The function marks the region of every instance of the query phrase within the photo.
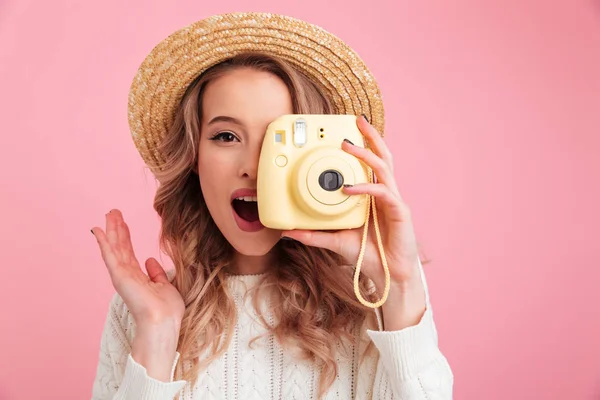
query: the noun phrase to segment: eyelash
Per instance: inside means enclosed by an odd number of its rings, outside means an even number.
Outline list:
[[[228,131],[223,131],[217,133],[210,138],[210,140],[217,141],[225,142],[226,143],[230,143],[236,140],[240,141],[239,140],[232,132]],[[231,135],[233,139],[234,140],[225,140],[221,139],[226,135]]]

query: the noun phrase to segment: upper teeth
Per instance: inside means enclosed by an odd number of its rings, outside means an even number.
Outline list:
[[[239,197],[235,199],[238,200],[242,200],[248,202],[257,202],[257,197],[255,196],[242,196],[244,197]]]

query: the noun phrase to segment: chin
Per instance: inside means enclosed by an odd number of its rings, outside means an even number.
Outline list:
[[[278,238],[276,239],[267,238],[261,239],[255,238],[248,240],[238,238],[236,239],[227,239],[232,246],[236,251],[242,255],[247,256],[256,256],[258,257],[267,255],[274,247],[278,243]]]

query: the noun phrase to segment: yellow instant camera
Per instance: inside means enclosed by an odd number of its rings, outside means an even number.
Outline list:
[[[356,115],[314,115],[295,114],[281,116],[269,124],[262,147],[258,166],[257,185],[257,201],[260,221],[265,227],[283,230],[296,229],[333,230],[363,227],[369,203],[366,195],[348,195],[343,192],[343,184],[368,183],[369,170],[360,160],[340,149],[345,138],[349,140],[355,145],[365,147],[364,138],[356,124]]]

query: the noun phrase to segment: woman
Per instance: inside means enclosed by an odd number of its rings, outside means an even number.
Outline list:
[[[453,375],[437,344],[437,335],[410,215],[394,181],[391,155],[375,125],[383,126],[383,110],[376,85],[361,60],[336,37],[305,22],[271,14],[239,13],[212,17],[180,30],[159,44],[140,67],[130,94],[130,124],[136,146],[159,182],[154,205],[161,219],[161,244],[176,266],[168,275],[153,257],[145,262],[147,275],[142,272],[131,245],[129,230],[119,210],[106,214],[106,229],[92,228],[117,294],[112,299],[101,343],[100,359],[93,389],[93,399],[351,399],[452,399]],[[389,289],[386,301],[377,313],[357,300],[353,290],[353,261],[359,257],[361,230],[328,231],[277,231],[260,226],[256,202],[257,167],[266,125],[283,114],[357,114],[357,105],[371,117],[357,116],[357,124],[371,151],[342,140],[340,147],[372,168],[378,181],[342,189],[349,195],[369,194],[376,198],[382,242],[389,270]],[[371,238],[365,249],[359,289],[370,300],[381,298],[386,282],[375,241]]]

